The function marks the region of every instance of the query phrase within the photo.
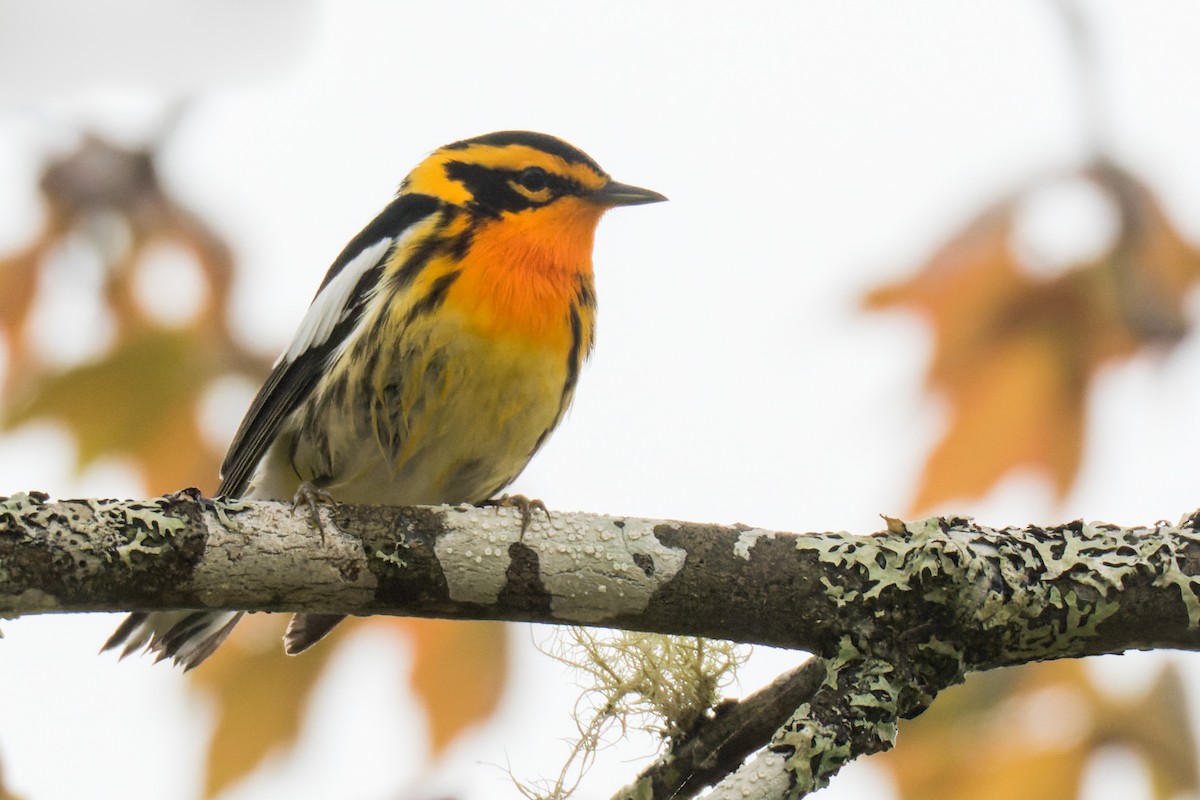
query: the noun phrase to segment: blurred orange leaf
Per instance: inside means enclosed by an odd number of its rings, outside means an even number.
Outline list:
[[[1190,716],[1188,692],[1176,663],[1166,665],[1145,692],[1137,696],[1124,698],[1106,698],[1097,720],[1094,737],[1097,745],[1109,744],[1128,748],[1142,759],[1149,773],[1154,798],[1176,798],[1200,791],[1200,765],[1197,761],[1197,743]]]
[[[934,353],[927,379],[928,387],[947,399],[950,424],[926,463],[913,509],[921,512],[947,500],[981,497],[1011,470],[1027,466],[1047,473],[1058,496],[1066,495],[1078,471],[1082,452],[1087,390],[1097,374],[1105,365],[1130,357],[1146,346],[1176,343],[1188,330],[1183,304],[1186,289],[1200,279],[1200,253],[1181,239],[1148,189],[1121,169],[1103,162],[1085,173],[1116,205],[1122,226],[1110,250],[1094,262],[1078,265],[1050,279],[1031,275],[1014,245],[1014,216],[1022,195],[991,208],[960,232],[910,279],[872,291],[866,302],[870,309],[908,307],[928,318],[935,335]]]
[[[199,401],[214,379],[231,373],[266,374],[267,360],[242,348],[229,334],[225,314],[230,297],[233,263],[229,249],[218,236],[167,192],[158,179],[153,150],[122,148],[94,137],[85,137],[76,149],[46,163],[39,186],[47,213],[44,228],[24,251],[0,259],[0,272],[6,291],[0,301],[0,328],[8,347],[7,391],[0,428],[10,428],[40,417],[63,423],[78,442],[81,466],[108,455],[128,456],[141,471],[151,492],[166,492],[189,486],[214,487],[221,453],[201,436],[197,414]],[[114,328],[110,347],[82,364],[49,364],[29,336],[29,323],[40,297],[95,292]],[[140,271],[147,268],[147,254],[156,246],[186,252],[201,281],[192,298],[199,310],[183,324],[161,318],[161,309],[151,308],[160,298],[139,296],[136,286]],[[71,269],[96,261],[104,270],[98,291],[91,280],[74,280]],[[64,318],[61,336],[89,337],[97,333]],[[62,263],[59,270],[49,269],[56,258]]]
[[[44,243],[39,243],[16,255],[0,259],[0,275],[3,279],[4,292],[0,292],[0,331],[9,345],[9,362],[7,366],[8,374],[23,373],[27,368],[29,348],[24,339],[25,327],[33,307],[33,301],[36,291]]]
[[[296,741],[308,699],[336,648],[336,641],[321,644],[296,657],[285,657],[280,646],[285,615],[250,615],[239,625],[238,632],[200,668],[190,673],[198,685],[211,693],[217,705],[217,723],[208,757],[207,796],[212,797],[256,769],[266,757],[290,748]],[[487,719],[498,704],[507,676],[507,627],[502,623],[389,618],[351,619],[342,625],[366,624],[404,638],[414,654],[411,688],[427,711],[431,752],[436,756],[473,724]],[[346,636],[341,628],[334,637]]]
[[[1194,734],[1187,718],[1178,674],[1169,666],[1147,690],[1131,697],[1110,697],[1093,684],[1082,661],[1054,662],[973,675],[961,686],[946,690],[923,716],[901,725],[897,748],[881,757],[879,763],[894,775],[900,797],[915,800],[958,800],[965,797],[987,800],[1027,797],[1067,800],[1078,797],[1088,762],[1109,747],[1125,747],[1142,759],[1151,775],[1155,800],[1167,800],[1199,788]]]
[[[474,724],[488,718],[497,706],[506,681],[508,656],[507,639],[508,628],[504,623],[423,619],[405,619],[400,621],[403,629],[413,637],[415,661],[411,682],[413,691],[422,702],[428,714],[431,749],[434,755],[440,754],[460,734]]]
[[[239,624],[238,635],[227,642],[199,669],[189,674],[197,684],[210,691],[217,706],[217,720],[208,755],[206,796],[212,797],[252,771],[270,754],[282,751],[295,743],[308,699],[335,648],[315,647],[296,658],[283,654],[281,643],[286,615],[250,615]]]
[[[82,467],[107,454],[128,452],[144,466],[150,492],[161,493],[196,484],[197,478],[207,476],[209,480],[199,482],[209,489],[215,489],[216,467],[210,447],[201,441],[195,420],[197,402],[206,385],[223,370],[212,358],[200,331],[193,330],[145,332],[124,341],[102,360],[84,364],[43,378],[6,420],[13,427],[38,418],[54,419],[66,425],[77,443]]]

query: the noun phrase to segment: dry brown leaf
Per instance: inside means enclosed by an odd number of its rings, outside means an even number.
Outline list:
[[[220,454],[201,437],[197,412],[202,395],[215,378],[233,373],[257,376],[267,373],[268,360],[246,350],[231,338],[226,321],[233,271],[232,257],[224,241],[169,195],[158,180],[152,150],[130,150],[89,137],[74,151],[47,164],[40,185],[47,212],[42,232],[25,251],[0,260],[6,291],[0,302],[0,329],[10,351],[1,428],[11,428],[36,418],[60,422],[76,437],[81,467],[105,456],[124,456],[139,468],[151,492],[166,492],[193,485],[214,490]],[[27,339],[27,324],[40,292],[67,293],[85,290],[68,279],[57,283],[46,278],[51,252],[73,252],[62,247],[68,240],[88,249],[104,265],[102,300],[116,328],[110,349],[86,363],[63,367],[45,363]],[[182,328],[161,322],[137,297],[135,282],[149,249],[163,244],[190,252],[204,285],[198,313]],[[73,335],[95,335],[63,325]]]
[[[881,757],[879,763],[893,774],[901,797],[916,800],[958,800],[965,797],[1001,800],[1020,797],[1072,800],[1078,796],[1086,768],[1107,747],[1124,747],[1142,758],[1152,779],[1155,800],[1166,800],[1199,789],[1195,742],[1177,672],[1168,668],[1143,695],[1110,697],[1092,682],[1081,660],[1065,660],[973,675],[962,685],[945,691],[922,717],[901,724],[897,748]]]
[[[207,796],[213,796],[250,773],[272,754],[283,752],[295,743],[309,697],[336,647],[318,646],[297,657],[285,657],[280,645],[285,615],[250,615],[239,626],[237,634],[201,667],[188,675],[217,702],[217,724],[208,758]],[[411,688],[428,713],[431,752],[436,757],[465,730],[489,717],[498,704],[507,676],[507,626],[501,623],[382,618],[363,620],[352,619],[342,624],[367,624],[404,638],[414,652]]]
[[[1084,173],[1115,201],[1122,227],[1112,249],[1093,263],[1081,264],[1049,279],[1027,272],[1013,248],[1013,217],[1021,196],[995,206],[959,234],[911,279],[877,291],[868,298],[869,308],[909,307],[928,317],[936,337],[927,385],[945,398],[950,409],[948,429],[928,460],[914,508],[921,511],[951,499],[982,496],[1010,470],[1026,467],[1047,473],[1060,498],[1069,490],[1079,470],[1088,389],[1099,370],[1149,347],[1175,344],[1188,330],[1183,298],[1200,276],[1200,252],[1180,238],[1150,191],[1128,173],[1102,162]],[[880,760],[896,776],[902,797],[924,799],[1033,797],[1068,800],[1077,797],[1086,766],[1102,747],[1114,745],[1130,749],[1146,763],[1156,799],[1198,789],[1195,743],[1177,676],[1168,671],[1145,696],[1121,699],[1107,697],[1090,683],[1082,663],[1064,661],[978,675],[944,693],[921,718],[901,726],[898,748]]]
[[[30,362],[30,347],[25,337],[26,328],[37,287],[40,266],[42,262],[44,243],[40,242],[23,251],[11,256],[0,258],[0,280],[4,288],[0,295],[0,331],[8,345],[6,372],[0,376],[0,388],[4,387],[11,375],[23,375],[35,368]]]
[[[1137,341],[1174,343],[1187,334],[1189,326],[1184,303],[1188,291],[1200,277],[1200,250],[1187,242],[1174,227],[1150,188],[1111,162],[1100,162],[1086,173],[1108,190],[1119,210],[1123,230],[1114,248],[1099,266],[1105,272],[1119,310],[1121,321]]]
[[[282,752],[295,743],[309,698],[334,651],[333,647],[315,647],[298,657],[285,656],[281,643],[286,615],[250,615],[239,624],[238,635],[226,643],[198,669],[189,674],[198,685],[211,693],[217,709],[217,721],[209,749],[205,796],[211,797],[250,773],[269,755]]]
[[[431,750],[436,757],[462,733],[473,725],[488,718],[497,706],[506,681],[508,657],[507,627],[504,623],[423,619],[406,619],[398,621],[380,621],[413,636],[415,660],[411,681],[412,689],[428,713]]]
[[[1142,693],[1127,697],[1105,698],[1098,710],[1094,734],[1095,746],[1110,744],[1126,748],[1141,758],[1150,776],[1154,799],[1169,800],[1200,791],[1200,779],[1196,738],[1191,724],[1188,693],[1176,664],[1171,663],[1166,665],[1153,683]]]
[[[143,468],[150,492],[161,493],[192,485],[214,490],[220,454],[200,439],[196,416],[197,402],[210,381],[223,373],[205,345],[202,331],[194,330],[145,332],[121,343],[104,359],[44,377],[23,402],[15,403],[7,421],[13,427],[38,418],[53,419],[65,425],[74,437],[81,467],[107,454],[122,453],[132,456]]]
[[[1116,201],[1123,225],[1112,250],[1094,263],[1083,264],[1047,280],[1026,271],[1013,245],[1014,212],[1021,196],[989,209],[952,240],[910,279],[872,292],[865,302],[870,309],[908,307],[927,317],[935,333],[934,352],[927,379],[928,388],[946,399],[950,411],[947,430],[929,458],[912,510],[918,513],[950,500],[981,497],[1013,469],[1030,468],[1047,474],[1059,498],[1068,492],[1079,470],[1088,390],[1098,371],[1147,347],[1175,343],[1187,331],[1183,303],[1186,289],[1200,279],[1200,253],[1181,239],[1147,188],[1111,164],[1098,164],[1085,173]]]

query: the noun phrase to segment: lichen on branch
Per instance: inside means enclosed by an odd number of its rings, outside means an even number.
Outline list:
[[[792,700],[799,708],[770,734],[756,733],[762,750],[739,769],[744,741],[713,768],[703,755],[687,757],[688,773],[671,772],[673,753],[629,787],[633,797],[680,796],[697,789],[692,773],[713,781],[732,771],[712,796],[729,797],[730,787],[778,789],[796,797],[823,783],[851,758],[888,747],[899,720],[917,715],[946,687],[976,671],[1046,659],[1155,648],[1200,649],[1200,514],[1138,528],[1078,521],[1053,527],[990,528],[966,519],[891,520],[876,534],[823,533],[795,534],[748,528],[558,512],[523,526],[518,512],[496,508],[331,506],[320,509],[324,535],[309,514],[273,502],[225,502],[183,492],[149,500],[67,500],[54,502],[36,492],[0,499],[0,616],[66,611],[104,611],[206,608],[518,620],[589,625],[796,648],[819,654],[829,666],[824,685]]]

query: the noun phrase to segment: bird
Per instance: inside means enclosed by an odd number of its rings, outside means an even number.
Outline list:
[[[404,178],[391,202],[347,244],[329,268],[295,334],[251,404],[223,461],[217,495],[224,498],[390,505],[484,503],[493,499],[518,476],[562,419],[573,398],[581,367],[593,349],[596,312],[592,251],[597,223],[608,209],[665,201],[661,193],[614,181],[588,154],[557,137],[529,131],[500,131],[447,144],[427,156]],[[189,670],[206,660],[228,636],[244,612],[199,609],[129,614],[101,650],[121,649],[121,657],[143,650]],[[283,647],[288,654],[303,652],[344,618],[334,614],[296,614],[288,626]]]

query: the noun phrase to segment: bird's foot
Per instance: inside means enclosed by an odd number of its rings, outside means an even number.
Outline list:
[[[551,521],[551,515],[543,501],[539,499],[531,499],[521,494],[510,495],[506,493],[497,498],[488,499],[479,505],[483,507],[508,508],[520,509],[521,517],[521,526],[520,535],[522,539],[532,520],[533,512],[537,510],[545,514],[547,521]]]
[[[321,537],[322,545],[326,540],[326,529],[319,510],[321,504],[333,506],[336,502],[329,492],[314,482],[305,480],[299,485],[293,498],[293,512],[298,511],[301,505],[307,506],[312,518],[316,525]]]

